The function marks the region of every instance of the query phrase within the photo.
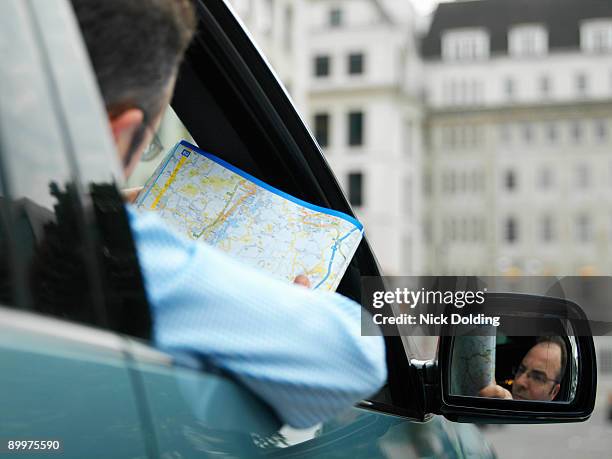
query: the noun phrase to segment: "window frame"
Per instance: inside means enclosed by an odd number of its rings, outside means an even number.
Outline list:
[[[347,113],[347,145],[351,148],[357,148],[365,146],[365,112],[362,110],[352,110]]]
[[[347,74],[352,77],[356,76],[365,75],[365,56],[363,52],[352,52],[347,55]]]
[[[331,56],[328,54],[317,54],[313,56],[313,77],[317,79],[322,79],[331,76]]]
[[[510,56],[517,58],[532,58],[542,56],[548,54],[548,30],[544,24],[532,23],[534,24],[520,24],[511,26],[508,32],[508,52]]]

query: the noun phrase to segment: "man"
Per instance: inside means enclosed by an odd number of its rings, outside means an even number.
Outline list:
[[[157,346],[166,350],[192,353],[229,372],[269,404],[284,422],[295,427],[308,427],[329,418],[375,392],[386,380],[383,337],[360,337],[360,306],[338,294],[319,292],[282,282],[247,267],[209,246],[184,239],[169,229],[153,214],[138,214],[128,207],[130,220],[153,320],[153,335]],[[173,91],[178,65],[195,29],[194,13],[188,0],[72,0],[108,112],[111,129],[126,175],[130,174],[157,127]],[[308,285],[308,280],[302,277],[295,282]]]
[[[512,393],[496,384],[489,385],[480,391],[479,395],[483,397],[523,400],[553,401],[560,391],[560,383],[564,375],[567,357],[566,346],[562,338],[556,336],[540,337],[534,346],[525,355],[516,371],[512,387]]]

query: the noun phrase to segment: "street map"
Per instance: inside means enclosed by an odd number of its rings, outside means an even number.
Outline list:
[[[335,290],[358,246],[363,234],[363,227],[357,220],[343,213],[313,205],[280,191],[209,153],[205,152],[185,141],[180,141],[170,152],[146,184],[136,203],[139,209],[157,212],[167,222],[191,239],[204,241],[259,269],[265,270],[277,277],[291,281],[299,274],[307,275],[314,289]]]

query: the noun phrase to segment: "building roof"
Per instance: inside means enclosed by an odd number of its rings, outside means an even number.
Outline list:
[[[391,17],[388,13],[384,6],[381,4],[380,0],[372,0],[373,3],[375,8],[379,13],[383,21],[387,23],[393,23],[393,21]]]
[[[528,23],[541,23],[547,25],[549,40],[549,49],[576,48],[580,47],[580,22],[586,19],[603,18],[612,18],[612,0],[471,0],[469,1],[457,1],[450,3],[440,3],[435,11],[429,31],[422,41],[420,50],[424,58],[441,57],[441,36],[444,31],[450,29],[473,27],[487,28],[490,35],[490,49],[492,53],[506,53],[508,30],[513,25]]]

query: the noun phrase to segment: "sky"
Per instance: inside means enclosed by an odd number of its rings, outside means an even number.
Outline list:
[[[432,14],[439,3],[453,1],[455,0],[411,0],[414,7],[418,16],[417,23],[417,28],[421,33],[425,33],[429,27],[430,22],[432,18]]]
[[[428,15],[433,12],[437,4],[440,3],[440,0],[411,0],[418,14],[422,16]],[[442,0],[447,1],[449,0]]]

